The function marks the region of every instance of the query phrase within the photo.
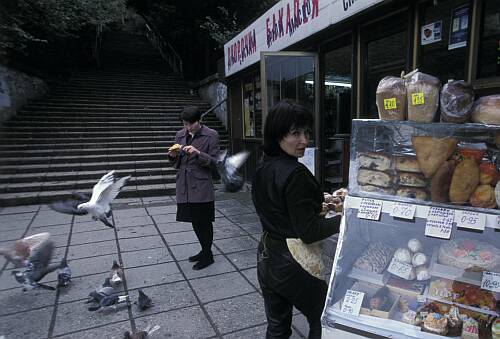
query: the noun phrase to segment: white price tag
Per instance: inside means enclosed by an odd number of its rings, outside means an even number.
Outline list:
[[[360,204],[360,206],[358,212],[357,217],[361,219],[378,220],[379,220],[382,206],[382,201],[373,199],[365,198],[363,198]]]
[[[416,210],[416,205],[409,204],[396,202],[395,204],[394,202],[393,208],[390,214],[390,215],[394,217],[412,220],[414,217]]]
[[[407,280],[410,280],[412,272],[413,267],[411,264],[405,263],[400,261],[395,258],[393,258],[387,270],[391,273],[397,276]]]
[[[457,227],[468,228],[478,230],[484,230],[486,222],[486,215],[481,213],[471,211],[467,211],[457,210],[455,213],[455,222],[457,223]]]
[[[431,207],[428,214],[427,218],[425,231],[425,235],[428,236],[446,239],[450,239],[454,217],[454,210],[444,208],[436,207]]]
[[[484,271],[483,273],[481,285],[481,289],[488,290],[494,292],[500,292],[500,274],[495,272]]]
[[[343,300],[342,305],[341,312],[352,315],[357,316],[359,315],[360,310],[364,296],[365,293],[353,290],[347,290]]]

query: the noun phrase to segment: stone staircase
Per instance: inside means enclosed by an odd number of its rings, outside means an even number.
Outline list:
[[[66,197],[73,191],[91,192],[93,186],[102,175],[113,169],[121,176],[133,175],[119,197],[170,195],[175,194],[175,171],[170,167],[166,157],[167,149],[173,142],[175,134],[182,126],[179,116],[180,110],[187,105],[197,105],[204,111],[210,107],[197,97],[192,96],[180,77],[168,72],[160,62],[154,58],[154,51],[143,37],[130,35],[128,44],[124,44],[126,51],[131,45],[140,46],[140,56],[135,59],[113,44],[103,59],[102,71],[75,72],[69,81],[52,89],[48,96],[41,100],[29,102],[14,118],[4,123],[0,132],[0,206],[47,203]],[[220,121],[212,113],[204,117],[205,124],[220,133],[222,150],[228,146],[228,135]],[[139,58],[145,55],[146,48],[152,53],[145,61]],[[111,63],[113,54],[118,55],[116,64]]]

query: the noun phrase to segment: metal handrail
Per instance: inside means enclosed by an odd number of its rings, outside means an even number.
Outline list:
[[[172,46],[163,38],[161,34],[152,23],[148,22],[146,18],[143,19],[146,21],[146,28],[147,30],[146,35],[148,39],[152,44],[159,52],[161,56],[170,66],[175,73],[182,76],[183,72],[183,65],[182,60],[178,54]]]
[[[212,107],[207,110],[207,111],[202,114],[200,118],[204,118],[203,117],[211,112],[222,104],[227,101],[227,98],[225,98],[225,99],[221,101]]]

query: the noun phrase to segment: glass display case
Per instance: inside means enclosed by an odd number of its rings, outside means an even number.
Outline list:
[[[353,122],[351,153],[349,195],[344,202],[344,211],[322,324],[326,328],[346,327],[392,338],[500,338],[499,306],[500,302],[500,228],[495,192],[497,177],[497,152],[496,137],[500,132],[499,127],[474,124],[420,124],[408,122],[358,121]],[[418,189],[426,194],[398,195],[398,190]],[[435,179],[443,166],[449,166],[444,181]],[[404,173],[418,174],[418,180],[406,180]],[[385,173],[380,175],[364,171]],[[405,157],[404,167],[400,158]],[[366,189],[367,184],[376,188]],[[441,142],[447,146],[440,149]],[[462,174],[464,165],[468,170]],[[410,158],[416,161],[409,165]],[[384,160],[379,162],[380,154]]]

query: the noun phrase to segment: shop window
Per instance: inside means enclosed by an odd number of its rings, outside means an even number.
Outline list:
[[[248,77],[243,83],[243,126],[244,136],[247,138],[258,138],[262,137],[262,114],[261,99],[260,76],[256,76]]]
[[[448,79],[465,79],[466,61],[466,57],[470,26],[471,14],[470,1],[444,0],[446,1],[439,1],[436,6],[433,2],[428,2],[422,5],[420,9],[420,18],[421,26],[418,33],[419,57],[418,66],[419,70],[425,73],[430,74],[440,79],[441,83],[446,83]]]
[[[408,60],[408,16],[407,12],[402,12],[385,19],[381,22],[379,21],[363,28],[362,36],[364,47],[365,70],[364,87],[364,111],[360,116],[367,118],[378,118],[378,113],[375,100],[376,89],[380,80],[386,76],[400,76],[401,72],[407,70]]]
[[[484,3],[480,34],[477,76],[478,78],[499,77],[500,75],[500,0],[485,0]]]

